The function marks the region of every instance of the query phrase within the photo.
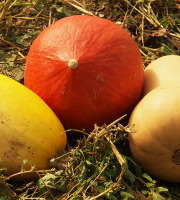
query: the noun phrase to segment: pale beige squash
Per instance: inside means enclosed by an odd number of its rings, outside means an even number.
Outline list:
[[[130,149],[134,158],[148,173],[157,178],[167,181],[176,182],[180,182],[180,86],[174,85],[169,86],[166,84],[161,86],[160,86],[148,93],[137,105],[131,114],[129,123],[135,124],[134,129],[136,131],[129,134],[129,141]]]
[[[176,55],[168,55],[159,58],[153,61],[145,68],[144,75],[144,84],[143,88],[142,97],[144,96],[153,89],[161,85],[162,84],[171,84],[171,83],[179,81],[179,86],[180,84],[180,56]]]

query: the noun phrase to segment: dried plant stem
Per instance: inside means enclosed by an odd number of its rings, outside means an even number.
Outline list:
[[[180,34],[177,34],[169,33],[169,35],[179,38],[180,38]]]
[[[93,13],[88,11],[84,8],[83,8],[82,4],[81,4],[77,1],[73,0],[74,3],[75,1],[76,4],[72,3],[72,1],[66,0],[64,1],[66,2],[78,10],[88,15],[95,16]],[[77,3],[79,5],[76,5]]]
[[[39,17],[39,16],[43,11],[43,9],[41,9],[41,11],[34,17],[20,17],[22,16],[18,17],[14,16],[12,18],[24,19],[29,20],[34,20]]]
[[[94,145],[95,145],[98,139],[98,138],[103,136],[106,138],[110,145],[117,159],[121,166],[121,172],[116,183],[111,184],[111,186],[106,190],[98,195],[94,197],[89,199],[89,197],[85,199],[88,200],[93,200],[97,199],[102,196],[109,192],[110,191],[116,189],[120,185],[122,178],[123,175],[125,170],[125,162],[123,158],[119,152],[116,147],[113,143],[110,138],[110,135],[108,135],[108,131],[109,129],[123,118],[127,115],[125,115],[121,117],[113,122],[103,129],[98,133],[97,134],[93,132],[87,139],[86,144],[93,138],[94,138]],[[103,168],[104,162],[102,162],[99,171],[100,169],[100,174],[99,172],[98,176],[96,171],[86,182],[87,183],[91,183],[89,182],[93,179],[95,180],[86,188],[85,192],[86,194],[87,189],[91,186],[104,170],[107,168],[108,165],[107,162]],[[85,186],[85,184],[81,184],[83,185],[74,193],[73,192],[73,197],[72,194],[70,200],[72,200],[76,198],[83,190]]]
[[[27,59],[26,58],[19,50],[18,53],[23,59]]]
[[[14,2],[12,2],[8,9],[9,10],[12,8],[17,1],[18,0],[14,0]]]
[[[6,40],[1,37],[0,36],[0,40],[4,42],[17,49],[20,51],[21,51],[21,48],[17,46]]]
[[[119,118],[110,124],[105,128],[100,131],[96,136],[94,142],[95,145],[99,137],[103,136],[107,131],[109,129],[121,120],[127,115],[123,115],[123,116]],[[87,143],[91,140],[89,139],[93,136],[90,135],[87,139]]]
[[[39,173],[37,172],[38,175],[41,181],[42,181],[46,188],[53,200],[55,200],[55,199],[49,188],[41,177]]]
[[[116,156],[118,161],[119,161],[120,165],[123,166],[125,165],[125,162],[121,155],[114,144],[113,143],[108,136],[105,136],[108,141],[110,144],[113,151]]]
[[[50,7],[49,14],[49,19],[48,26],[52,25],[51,24],[52,13],[52,9]]]
[[[87,179],[77,191],[76,190],[74,194],[72,194],[73,196],[68,200],[73,200],[82,192],[86,185],[86,183],[90,183],[96,176],[97,178],[97,170],[92,176]]]
[[[48,172],[52,172],[54,170],[50,169],[48,170],[36,170],[32,171],[34,170],[25,171],[21,171],[11,175],[5,178],[5,180],[10,180],[17,177],[17,176],[21,175],[32,174],[32,173],[37,174],[40,176],[40,174],[44,174],[43,175]]]
[[[72,1],[77,4],[81,7],[86,8],[83,6],[84,5],[79,2],[75,0],[69,0]]]
[[[142,34],[141,32],[142,39],[142,43],[144,47],[144,16],[142,16]]]
[[[110,124],[105,128],[100,131],[96,136],[95,135],[95,134],[96,133],[92,133],[92,135],[91,135],[87,138],[88,142],[93,138],[95,136],[95,140],[94,141],[94,145],[95,145],[99,137],[103,136],[104,135],[107,140],[110,144],[111,148],[113,151],[117,159],[121,166],[121,172],[116,183],[112,184],[108,189],[98,195],[94,197],[89,199],[89,198],[86,200],[94,200],[99,198],[100,197],[101,197],[106,194],[110,191],[114,189],[119,186],[122,179],[123,173],[124,175],[125,167],[125,163],[124,159],[123,159],[121,154],[119,152],[116,147],[111,140],[109,135],[107,134],[109,129],[118,122],[126,116],[127,115],[125,115],[121,117]]]
[[[158,18],[155,18],[151,15],[150,14],[151,13],[146,14],[145,11],[146,13],[145,8],[141,9],[141,11],[133,5],[127,0],[124,0],[126,3],[132,7],[133,7],[133,9],[137,11],[139,13],[147,19],[145,20],[148,20],[152,25],[156,27],[159,26],[162,28],[164,27],[161,25],[157,19]],[[151,16],[151,17],[150,19],[149,14]]]
[[[108,189],[98,195],[94,197],[89,199],[90,200],[95,200],[101,197],[106,194],[120,185],[122,178],[123,175],[125,170],[125,162],[121,155],[113,143],[108,136],[105,136],[108,141],[110,144],[113,151],[116,156],[116,157],[119,162],[121,166],[121,172],[116,183],[112,184]]]
[[[124,166],[122,166],[120,175],[119,176],[118,181],[112,185],[106,190],[98,195],[88,200],[95,200],[103,196],[112,190],[119,186],[123,175],[124,173]]]
[[[1,22],[3,18],[6,13],[6,12],[8,9],[10,5],[10,0],[7,0],[5,4],[4,3],[4,8],[1,14],[0,15],[0,22]]]
[[[108,164],[106,162],[105,165],[98,175],[91,183],[86,189],[85,194],[86,192],[91,186],[92,184],[93,186],[93,184],[99,177],[102,173],[103,171],[104,173],[104,171],[108,166]]]

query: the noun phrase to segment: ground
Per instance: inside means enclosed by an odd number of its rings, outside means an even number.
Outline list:
[[[0,73],[4,74],[23,84],[24,71],[27,54],[32,43],[41,31],[56,21],[64,17],[76,14],[83,14],[96,16],[108,19],[118,24],[128,32],[137,44],[141,53],[145,67],[153,60],[165,55],[180,55],[180,31],[179,27],[180,21],[179,14],[180,4],[179,0],[120,0],[122,1],[114,0],[72,0],[68,1],[48,0],[8,0],[0,2]],[[98,127],[88,139],[82,138],[74,138],[72,142],[68,145],[66,152],[63,152],[59,159],[53,160],[51,170],[44,172],[38,172],[39,176],[39,180],[33,180],[20,183],[15,183],[1,175],[0,186],[0,200],[5,199],[73,199],[136,199],[140,200],[151,199],[159,200],[170,199],[176,200],[180,199],[179,184],[167,183],[162,181],[156,180],[143,171],[132,158],[128,146],[127,135],[131,127],[123,126],[118,122],[110,127]]]

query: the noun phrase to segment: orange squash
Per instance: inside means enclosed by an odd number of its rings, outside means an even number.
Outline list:
[[[64,18],[58,21],[47,28],[36,38],[32,45],[28,54],[25,71],[25,85],[37,94],[49,105],[59,118],[66,129],[71,128],[90,131],[94,128],[94,124],[102,125],[104,123],[109,123],[126,113],[130,112],[139,100],[143,86],[144,72],[142,58],[139,50],[136,44],[127,32],[118,25],[108,20],[96,17],[79,15]]]

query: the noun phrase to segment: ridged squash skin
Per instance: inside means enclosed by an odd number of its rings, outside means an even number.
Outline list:
[[[129,143],[131,152],[134,158],[148,173],[156,178],[166,181],[173,182],[180,182],[180,116],[180,87],[178,83],[177,84],[165,84],[158,87],[154,89],[150,92],[137,104],[132,113],[130,117],[129,123],[134,125],[134,132],[129,133]]]
[[[139,50],[135,42],[125,30],[118,25],[108,20],[97,17],[78,15],[61,19],[48,27],[35,39],[29,51],[27,58],[25,72],[25,85],[37,94],[49,105],[59,118],[66,129],[85,129],[85,131],[92,131],[95,123],[100,126],[105,123],[110,123],[124,114],[130,113],[139,100],[143,86],[144,74],[143,61]]]
[[[31,166],[35,165],[37,170],[43,169],[47,169],[49,166],[49,160],[55,156],[56,154],[64,149],[66,144],[66,134],[63,126],[57,117],[51,109],[47,105],[43,100],[30,90],[21,84],[10,78],[4,75],[0,74],[0,157],[1,159],[0,164],[0,168],[7,168],[4,172],[7,176],[21,171],[23,163],[22,160],[29,160],[23,167],[24,170],[30,170]],[[28,176],[24,176],[25,179],[31,177],[31,174],[28,174]],[[17,179],[23,179],[23,177],[17,177],[16,181]]]
[[[157,87],[163,84],[170,84],[174,82],[180,82],[180,56],[178,55],[165,55],[167,56],[163,56],[153,61],[145,68],[144,75],[144,83],[143,87],[142,96],[143,97],[152,90]]]

